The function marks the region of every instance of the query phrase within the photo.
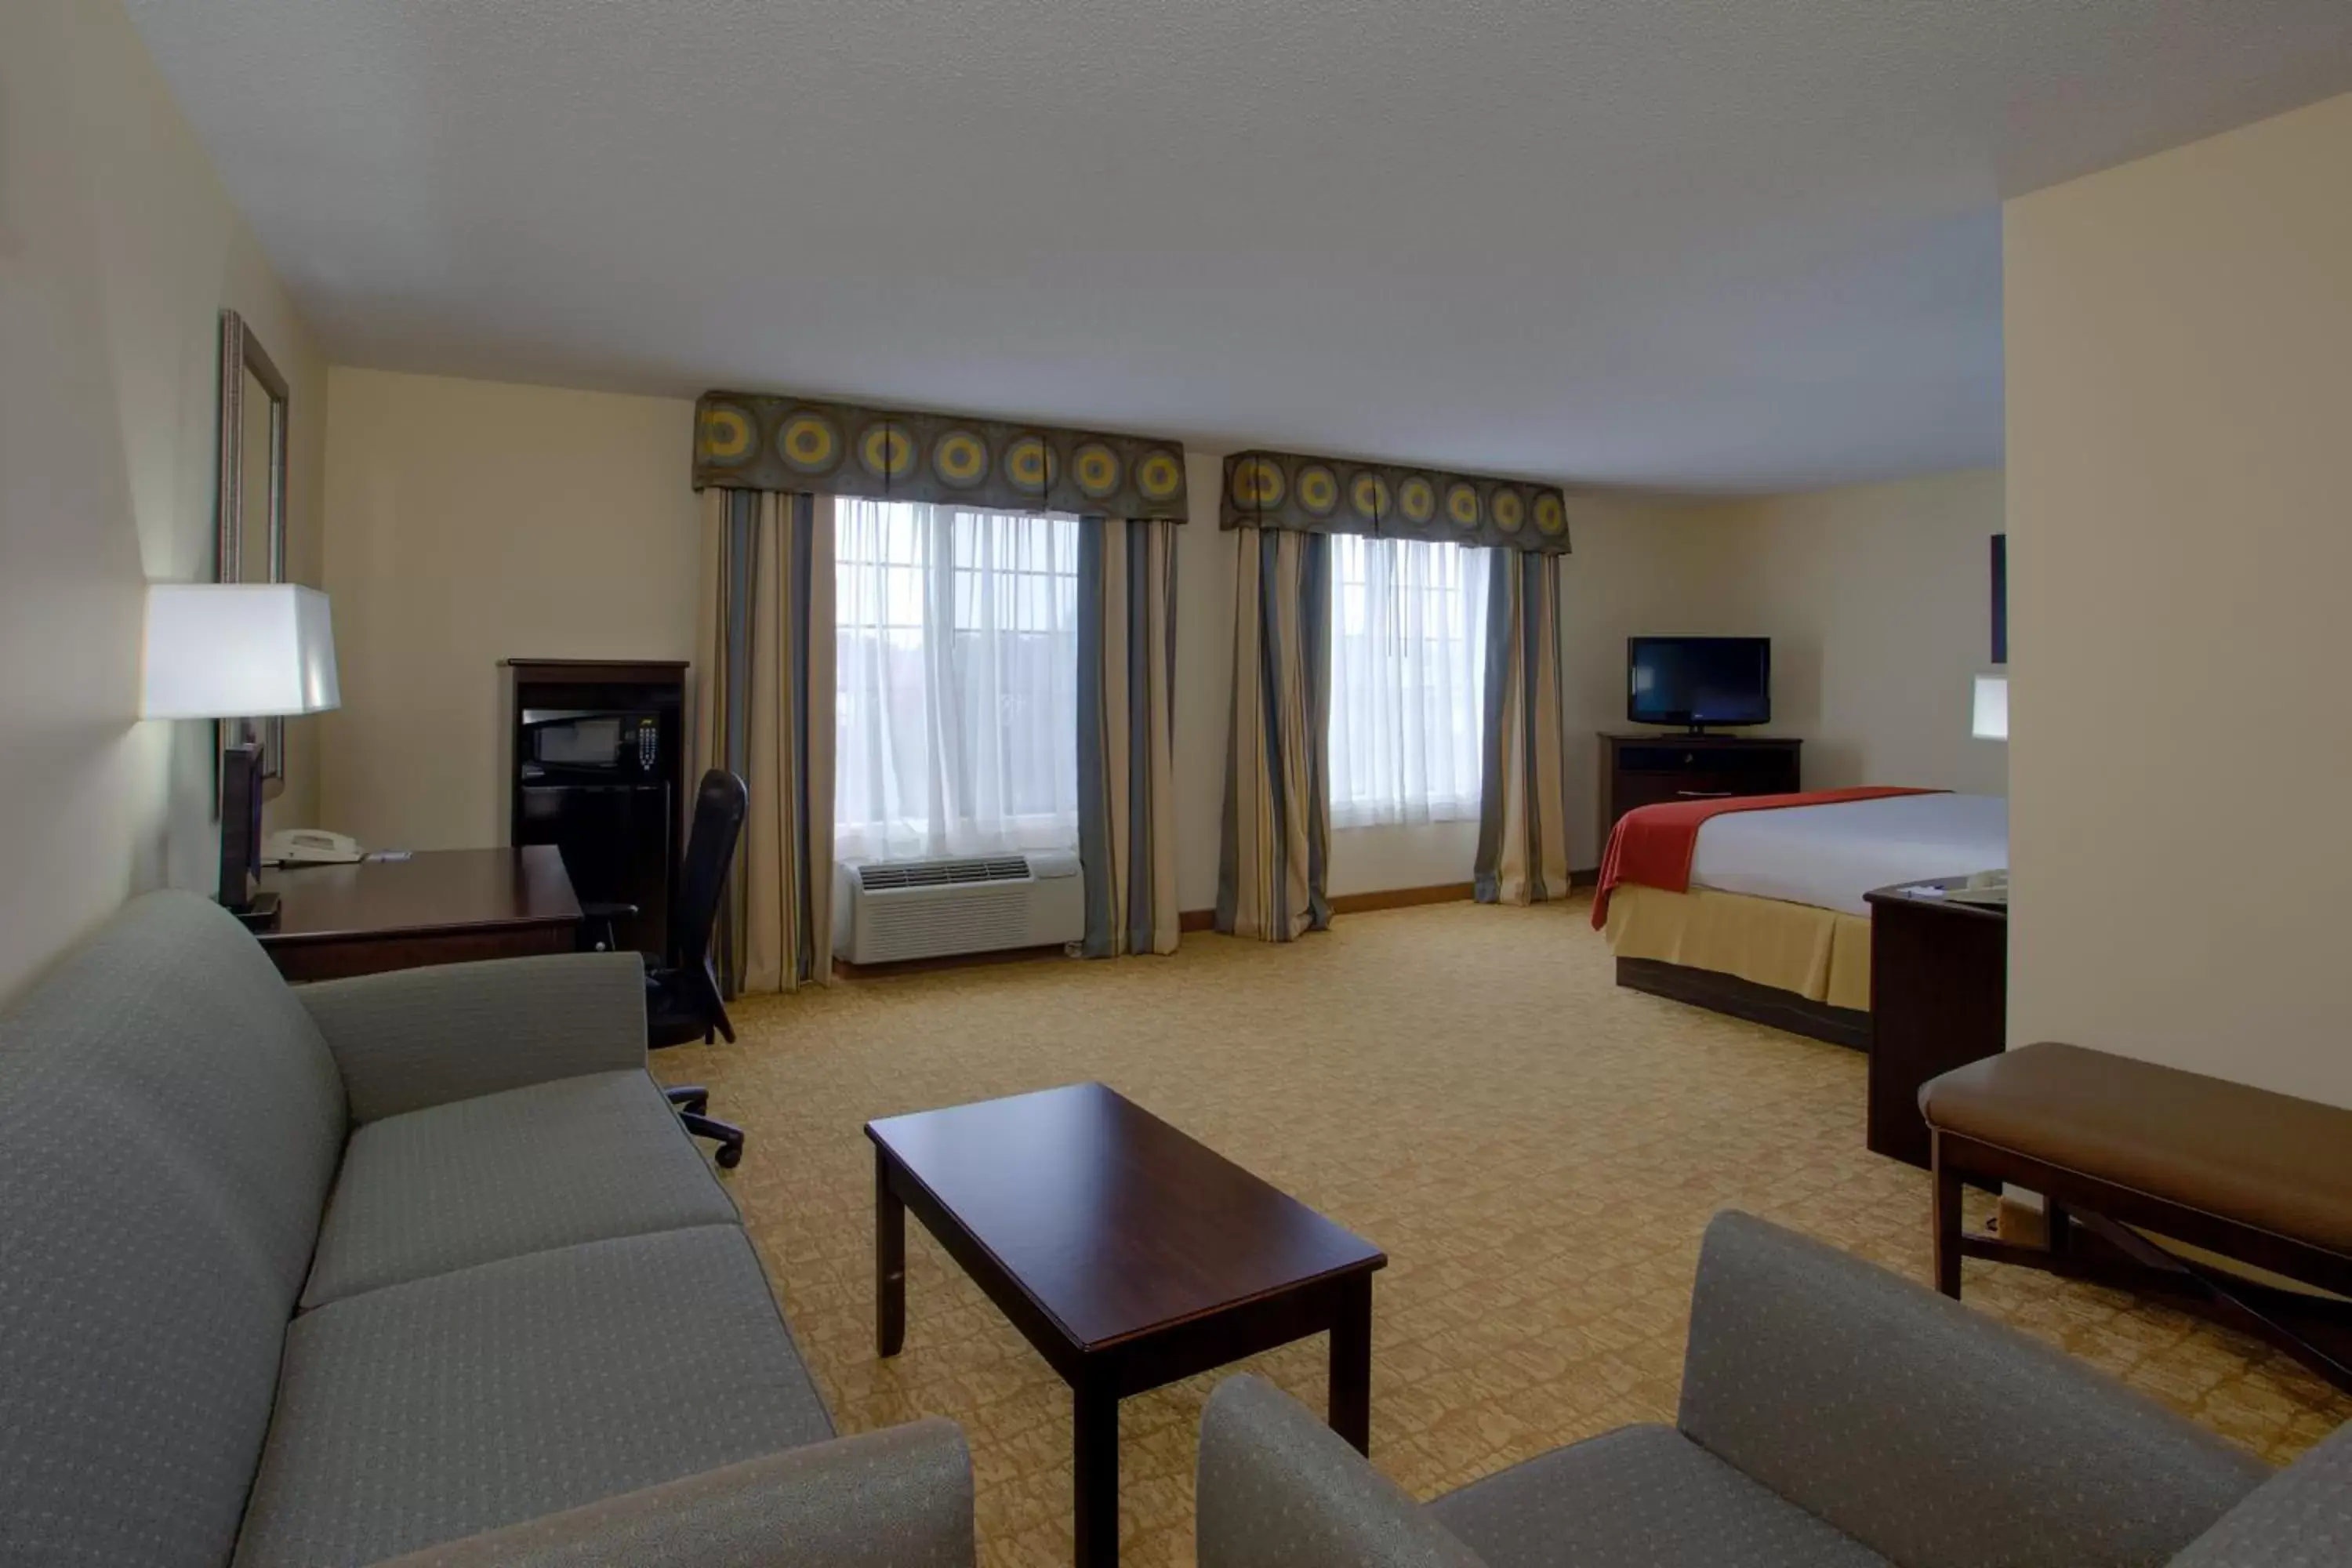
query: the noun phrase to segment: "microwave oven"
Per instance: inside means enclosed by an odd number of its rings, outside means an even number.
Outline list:
[[[623,778],[660,776],[665,769],[660,720],[656,711],[645,710],[577,710],[526,709],[520,715],[520,737],[522,752],[518,761],[524,777],[547,776]]]

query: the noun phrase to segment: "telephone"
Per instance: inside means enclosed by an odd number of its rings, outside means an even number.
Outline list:
[[[364,857],[356,840],[347,836],[319,829],[291,829],[270,833],[264,840],[261,855],[263,862],[288,865],[316,863],[348,863],[360,861]]]

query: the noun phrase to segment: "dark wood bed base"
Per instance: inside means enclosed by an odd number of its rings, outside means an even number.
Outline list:
[[[1619,957],[1616,961],[1616,984],[1622,986],[1867,1053],[1871,1039],[1871,1015],[1865,1011],[1841,1008],[1728,974],[1654,960]]]

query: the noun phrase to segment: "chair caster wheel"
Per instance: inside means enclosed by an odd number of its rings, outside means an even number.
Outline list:
[[[740,1165],[743,1152],[741,1144],[728,1143],[719,1145],[715,1152],[715,1162],[721,1169],[732,1169]]]

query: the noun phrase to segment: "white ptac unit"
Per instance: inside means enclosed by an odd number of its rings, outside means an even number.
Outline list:
[[[835,907],[836,955],[847,963],[865,964],[1078,942],[1085,932],[1085,894],[1079,859],[1074,851],[1055,850],[941,859],[837,862]]]

